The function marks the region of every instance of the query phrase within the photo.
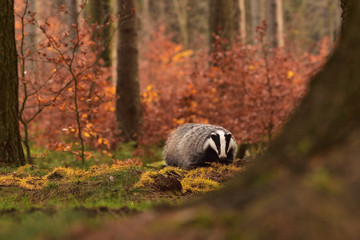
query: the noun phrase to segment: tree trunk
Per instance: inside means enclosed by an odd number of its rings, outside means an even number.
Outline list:
[[[0,3],[0,22],[1,26],[0,35],[0,103],[1,106],[0,111],[0,162],[9,165],[21,165],[25,164],[25,160],[21,142],[19,128],[18,89],[19,85],[18,81],[17,58],[15,39],[14,12],[14,0],[2,0]]]
[[[189,41],[188,40],[188,24],[187,19],[188,21],[187,14],[187,10],[188,0],[173,0],[174,9],[176,14],[180,30],[182,38],[182,43],[185,49],[187,49]]]
[[[140,129],[142,117],[142,111],[141,106],[139,85],[138,76],[138,60],[137,37],[136,10],[135,12],[135,0],[118,0],[118,8],[120,13],[119,34],[118,38],[117,67],[117,73],[116,102],[116,115],[119,128],[122,132],[122,135],[125,141],[134,140]]]
[[[67,0],[67,6],[69,9],[69,15],[67,21],[70,26],[74,24],[77,26],[78,24],[78,0]],[[70,32],[70,39],[77,41],[77,33],[75,29],[73,27]]]
[[[245,43],[246,39],[246,19],[245,4],[245,0],[238,0],[239,6],[239,11],[240,17],[239,21],[240,21],[239,25],[240,35],[243,43]]]
[[[360,152],[360,68],[360,35],[358,30],[360,26],[360,5],[359,1],[351,0],[342,5],[345,9],[343,31],[339,44],[334,54],[330,57],[323,70],[316,75],[311,83],[309,93],[285,127],[282,133],[270,148],[266,155],[235,182],[212,196],[210,200],[217,208],[221,207],[252,210],[242,212],[243,223],[251,221],[250,215],[256,212],[257,226],[246,232],[257,231],[258,239],[265,239],[260,232],[266,229],[268,234],[270,230],[291,234],[287,239],[327,239],[323,236],[333,239],[343,238],[356,240],[360,233],[355,223],[360,223],[360,209],[358,203],[360,199],[359,188],[360,177],[358,173]],[[282,220],[286,221],[294,229],[284,229],[279,225]],[[341,222],[336,216],[341,216]],[[306,236],[300,237],[303,232]]]
[[[269,41],[273,47],[283,47],[284,45],[284,28],[283,11],[283,7],[282,0],[270,0],[266,3],[268,3],[268,31]]]
[[[345,30],[345,26],[348,26],[351,19],[350,15],[351,11],[356,3],[356,1],[352,0],[341,0],[341,7],[343,11],[342,12],[342,16],[341,14],[342,20],[341,28],[342,34]]]
[[[331,42],[335,42],[337,34],[336,33],[336,3],[330,0],[329,0],[327,5],[328,11],[327,18],[326,16],[325,20],[328,24],[328,28],[329,30],[328,34]]]
[[[39,41],[39,37],[40,33],[39,28],[32,24],[28,24],[24,27],[26,27],[26,32],[28,33],[29,39],[29,47],[33,53],[37,52]],[[34,0],[27,3],[29,4],[28,8],[31,12],[35,12],[38,13],[39,11],[39,2],[38,0]],[[28,66],[31,70],[35,70],[36,68],[36,61],[31,61]]]
[[[253,43],[257,35],[256,31],[256,27],[260,25],[261,25],[260,16],[260,7],[259,0],[251,0],[250,3],[250,13],[251,33],[251,39]]]
[[[60,6],[62,5],[66,5],[65,2],[67,0],[55,0],[53,3],[56,8],[62,7]]]
[[[100,53],[100,57],[104,60],[104,66],[108,67],[112,65],[111,60],[111,24],[105,26],[105,24],[109,22],[111,13],[111,0],[90,0],[88,7],[88,12],[91,17],[91,23],[95,23],[99,25],[99,26],[103,25],[100,29],[96,29],[93,33],[93,39],[102,43],[104,50]]]
[[[209,7],[208,0],[198,0],[196,1],[188,1],[188,10],[187,14],[189,47],[193,49],[202,48],[203,46],[203,42],[209,34],[209,23],[208,19],[209,11]]]
[[[111,53],[110,53],[112,57],[111,61],[112,67],[111,69],[112,73],[112,78],[111,80],[114,85],[116,85],[117,81],[117,63],[118,59],[117,54],[117,49],[118,49],[117,45],[119,41],[118,40],[118,35],[120,34],[114,34],[112,38],[114,38],[112,40]],[[112,8],[112,13],[116,15],[119,11],[118,10],[118,6],[117,1],[119,0],[110,0],[110,1]],[[113,23],[113,27],[114,29],[118,29],[119,23],[119,21],[117,21]]]
[[[166,19],[166,6],[170,1],[166,0],[168,1],[149,1],[149,10],[151,17],[154,22],[163,21]]]
[[[149,0],[142,0],[142,4],[141,19],[141,24],[142,32],[143,36],[140,38],[144,39],[142,40],[147,43],[149,41],[152,28],[152,19],[150,13],[150,5]]]
[[[233,2],[234,24],[234,30],[239,34],[240,34],[241,41],[244,43],[246,42],[246,19],[245,4],[245,0],[234,0]]]
[[[231,42],[233,35],[233,0],[209,0],[209,16],[210,44],[210,48],[215,41],[213,34],[219,35],[221,37],[227,39],[229,43],[226,47],[231,46]]]

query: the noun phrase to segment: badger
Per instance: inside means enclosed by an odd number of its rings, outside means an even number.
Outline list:
[[[235,159],[237,149],[237,145],[236,141],[230,132],[224,128],[219,126],[207,124],[200,124],[189,123],[180,126],[172,132],[166,142],[164,150],[164,159],[167,166],[176,166],[185,169],[192,169],[197,167],[208,166],[212,163],[215,162],[226,164],[232,163]]]

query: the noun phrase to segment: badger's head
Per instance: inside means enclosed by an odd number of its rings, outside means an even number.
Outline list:
[[[236,153],[237,145],[230,132],[225,132],[221,130],[218,130],[218,131],[211,133],[207,140],[205,141],[204,146],[204,151],[210,149],[210,150],[215,152],[217,156],[217,160],[223,163],[229,163],[233,161],[234,160],[234,156]]]

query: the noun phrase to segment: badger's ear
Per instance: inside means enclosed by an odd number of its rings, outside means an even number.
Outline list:
[[[226,133],[225,135],[226,143],[229,144],[229,143],[232,138],[232,134],[230,133]]]
[[[217,133],[211,133],[210,137],[212,137],[210,138],[214,140],[214,141],[219,137]]]

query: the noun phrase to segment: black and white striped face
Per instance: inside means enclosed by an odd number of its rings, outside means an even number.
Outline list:
[[[208,148],[209,147],[215,151],[220,159],[225,159],[227,158],[230,151],[231,150],[235,151],[237,146],[235,142],[232,137],[231,133],[227,133],[223,131],[219,130],[211,134],[210,137],[207,139],[204,145],[204,150]]]

